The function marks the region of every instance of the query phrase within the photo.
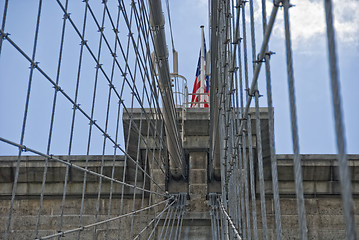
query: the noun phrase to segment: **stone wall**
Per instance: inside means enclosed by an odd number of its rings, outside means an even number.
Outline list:
[[[303,155],[304,182],[306,197],[305,203],[307,216],[308,234],[309,239],[345,239],[345,227],[338,179],[336,172],[336,163],[334,155]],[[190,152],[189,157],[189,177],[188,182],[170,182],[168,189],[169,193],[188,192],[188,197],[181,235],[181,239],[211,239],[211,226],[208,202],[208,193],[219,188],[208,181],[207,176],[207,154],[203,152]],[[44,165],[44,158],[37,157],[24,157],[21,167],[17,197],[14,203],[14,209],[11,227],[10,239],[34,239],[39,203]],[[64,178],[66,168],[63,164],[49,162],[45,195],[40,219],[39,236],[43,236],[57,233],[60,221]],[[278,163],[283,239],[299,239],[298,220],[294,185],[294,180],[291,176],[292,160],[292,155],[277,155]],[[81,231],[81,239],[93,238],[98,239],[104,239],[107,231],[109,239],[117,239],[120,231],[121,239],[131,239],[153,219],[164,206],[160,206],[149,211],[117,220]],[[83,174],[74,169],[70,169],[69,183],[63,216],[63,230],[73,229],[79,227],[79,216],[81,205]],[[3,239],[7,223],[16,161],[17,157],[0,157],[0,239]],[[98,191],[98,177],[88,176],[82,221],[81,227],[96,222],[96,211]],[[123,189],[124,199],[121,212],[121,203],[122,187],[116,186],[113,191],[109,219],[132,211],[133,205],[133,189],[127,187]],[[102,189],[99,203],[98,220],[104,220],[108,218],[110,181],[103,181]],[[269,234],[271,239],[275,239],[274,207],[270,188],[266,188],[266,204]],[[355,205],[359,206],[357,182],[357,164],[359,160],[359,155],[350,155],[349,160],[352,177]],[[143,206],[148,206],[150,200],[152,205],[165,199],[161,196],[149,198],[148,194],[142,195],[137,192],[134,209],[139,209]],[[123,175],[123,157],[118,157],[115,166],[115,177],[120,180]],[[98,171],[102,157],[97,156],[90,156],[89,170]],[[111,175],[113,156],[106,156],[103,172],[107,175]],[[159,170],[154,168],[151,174],[157,180],[161,188],[165,187],[164,174],[159,174]],[[257,213],[259,237],[262,233],[258,185],[257,181]],[[154,234],[155,239],[159,236],[165,217],[164,213]],[[72,162],[84,167],[84,156],[75,156]],[[127,169],[129,183],[134,181],[134,169]],[[139,239],[146,239],[152,228],[151,224]],[[77,239],[77,233],[67,234],[62,239]],[[139,176],[138,181],[138,186],[143,186],[143,177]],[[359,211],[355,209],[355,217],[359,223]],[[148,189],[156,187],[153,183],[145,185]],[[271,176],[267,174],[265,180],[269,183]],[[130,226],[134,220],[132,232]]]
[[[102,180],[101,194],[98,202],[99,182],[99,177],[87,173],[87,181],[85,191],[83,206],[82,222],[80,225],[80,214],[84,173],[74,168],[69,168],[68,183],[63,211],[63,224],[62,231],[73,229],[100,221],[113,218],[151,204],[147,193],[143,194],[138,189],[135,195],[133,188],[125,187],[118,183],[113,183],[111,201],[110,196],[111,181]],[[44,157],[34,156],[24,156],[22,158],[15,201],[14,202],[11,226],[10,239],[34,239],[40,203],[40,197],[45,161]],[[66,166],[59,162],[49,161],[40,220],[38,237],[54,234],[58,232],[60,223]],[[109,239],[117,239],[118,233],[126,239],[131,239],[145,227],[155,214],[155,208],[137,214],[129,216],[93,227],[81,231],[81,239],[92,239],[94,235],[96,239],[104,239],[107,232]],[[8,220],[11,196],[15,173],[17,157],[0,157],[0,239],[3,239]],[[122,180],[124,169],[124,156],[119,156],[113,162],[113,156],[105,156],[102,160],[102,156],[88,156],[88,170],[100,173],[101,160],[105,161],[102,170],[104,175],[111,176],[114,166],[114,178]],[[71,163],[85,168],[85,156],[71,156]],[[133,183],[135,179],[134,169],[128,168],[126,172],[126,183]],[[62,239],[77,239],[79,231],[65,235]],[[143,187],[143,175],[137,174],[137,187]],[[61,159],[67,160],[67,156],[57,156]],[[141,235],[149,234],[151,227]],[[135,224],[132,230],[130,226],[133,220]],[[121,202],[122,193],[125,199]],[[159,201],[165,199],[160,196]]]

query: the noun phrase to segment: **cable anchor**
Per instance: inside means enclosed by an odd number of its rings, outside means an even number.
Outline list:
[[[255,89],[252,94],[254,94],[252,95],[258,94],[258,97],[263,97],[263,95],[261,95],[258,89]]]
[[[41,62],[31,62],[31,64],[29,68],[32,69],[37,68],[39,63]]]
[[[9,33],[2,33],[0,34],[2,39],[7,39],[9,35],[10,36],[12,34]]]
[[[71,13],[66,13],[68,12],[64,13],[63,18],[65,20],[69,18],[70,18]]]
[[[103,65],[99,63],[94,67],[97,69],[101,68],[102,66]]]
[[[87,44],[87,40],[85,40],[83,39],[80,44],[82,46]]]
[[[283,7],[283,0],[273,0],[273,5],[277,7]]]
[[[73,108],[71,109],[75,110],[79,109],[79,108],[81,104],[75,104],[77,103],[73,104]]]
[[[59,92],[58,91],[62,92],[63,91],[61,87],[59,85],[55,85],[52,87],[56,90],[55,91]]]
[[[101,27],[98,29],[98,32],[104,33],[103,32],[105,28],[106,27]]]
[[[270,60],[271,55],[277,54],[275,53],[277,52],[269,51],[267,52],[265,52],[265,56],[268,56]]]
[[[89,125],[91,125],[95,124],[97,120],[92,120],[91,118]]]

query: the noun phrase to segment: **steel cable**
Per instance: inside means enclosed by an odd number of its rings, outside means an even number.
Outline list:
[[[39,66],[29,57],[24,52],[15,42],[13,42],[9,36],[0,30],[1,35],[5,36],[5,37],[22,55],[32,64],[33,68],[35,68],[53,85],[55,89],[61,93],[71,104],[75,104],[74,100],[58,85],[44,72],[40,66]],[[77,103],[76,107],[90,122],[90,124],[94,125],[102,134],[106,135],[109,140],[126,156],[133,162],[136,162],[126,151],[107,134],[96,122],[96,120],[92,119]],[[138,168],[145,173],[151,180],[152,181],[154,181],[151,176],[150,176],[140,167]],[[128,110],[125,106],[122,100],[119,101],[127,112],[128,114]],[[119,94],[116,92],[115,90],[116,94]]]
[[[307,230],[305,208],[303,184],[302,176],[301,159],[299,153],[299,142],[297,121],[296,110],[296,102],[295,97],[294,82],[293,65],[291,43],[290,34],[289,9],[290,5],[288,0],[283,0],[284,14],[285,38],[287,65],[288,83],[290,103],[290,111],[291,121],[292,137],[294,156],[294,174],[296,190],[297,198],[297,202],[299,221],[300,236],[302,240],[307,240]]]
[[[40,225],[42,202],[45,192],[47,165],[48,160],[52,161],[56,161],[66,166],[66,170],[59,228],[61,233],[66,197],[66,191],[69,187],[68,183],[70,169],[77,169],[84,173],[83,191],[81,200],[80,217],[80,226],[85,203],[85,194],[87,174],[99,177],[99,185],[96,206],[95,223],[98,217],[102,188],[102,182],[103,178],[110,181],[109,206],[107,213],[107,219],[109,219],[111,214],[111,205],[113,190],[113,183],[119,183],[123,186],[131,187],[134,191],[133,205],[136,200],[136,190],[140,190],[142,194],[142,200],[141,207],[143,207],[145,192],[156,195],[165,196],[159,190],[165,191],[147,171],[147,164],[143,169],[139,163],[139,154],[133,159],[128,153],[128,149],[124,150],[117,142],[119,125],[116,126],[116,135],[115,140],[108,135],[109,111],[109,104],[112,99],[111,94],[113,93],[119,100],[117,111],[117,117],[118,119],[122,110],[131,116],[129,119],[132,124],[130,130],[138,134],[137,149],[139,149],[140,141],[144,140],[144,144],[147,145],[146,152],[146,157],[150,150],[152,151],[152,160],[156,160],[159,167],[164,173],[162,166],[161,156],[157,157],[155,153],[155,148],[149,150],[149,136],[150,132],[154,131],[156,135],[162,135],[162,128],[158,132],[157,125],[153,119],[154,114],[161,117],[161,113],[159,110],[159,103],[156,97],[156,90],[150,80],[154,80],[152,75],[151,77],[146,67],[151,65],[149,54],[150,47],[148,39],[143,41],[139,34],[135,44],[133,34],[129,34],[127,49],[122,48],[119,38],[116,33],[115,47],[118,43],[119,48],[125,59],[125,67],[121,68],[116,58],[116,47],[111,49],[103,30],[105,26],[103,21],[108,14],[110,20],[110,13],[104,0],[104,4],[101,26],[87,0],[85,2],[85,12],[89,12],[90,16],[100,30],[100,38],[97,57],[87,43],[84,34],[86,19],[84,21],[82,34],[71,18],[66,5],[62,5],[60,1],[57,1],[64,15],[63,25],[68,21],[81,40],[81,51],[78,70],[78,76],[76,80],[75,97],[70,97],[59,85],[59,79],[64,32],[65,26],[63,29],[56,81],[52,80],[43,69],[38,66],[34,60],[34,56],[31,60],[22,49],[9,38],[9,34],[4,33],[4,26],[1,30],[1,37],[9,42],[26,59],[31,63],[31,72],[36,68],[42,76],[46,79],[54,86],[55,90],[53,104],[53,108],[49,133],[47,154],[45,154],[37,150],[25,147],[22,141],[18,144],[4,138],[0,139],[2,141],[19,148],[19,152],[26,151],[34,153],[45,157],[45,161],[42,188],[40,196],[40,208],[38,214],[36,230],[36,235]],[[56,98],[58,93],[64,96],[67,101],[73,106],[70,136],[68,143],[68,156],[66,161],[60,159],[50,154],[53,125],[56,107]],[[78,101],[78,96],[81,68],[82,50],[86,49],[96,64],[95,84],[92,105],[93,106],[91,114],[86,113]],[[90,129],[85,168],[71,163],[71,158],[73,146],[73,141],[75,134],[77,110],[90,121]],[[94,104],[96,97],[97,79],[98,73],[102,73],[105,79],[109,84],[109,88],[104,128],[101,127],[94,119]],[[120,181],[114,178],[116,154],[117,149],[124,153],[126,158],[135,164],[136,169],[135,184],[129,184],[124,181]],[[99,173],[94,172],[87,169],[91,144],[92,129],[95,129],[104,134],[100,169]],[[138,126],[133,120],[132,111],[123,102],[122,96],[125,84],[133,91],[131,108],[133,108],[135,100],[141,107],[141,121]],[[104,155],[109,141],[114,144],[114,157],[112,163],[111,177],[104,175]],[[100,56],[106,47],[113,56],[113,64],[110,77],[101,65]],[[122,72],[124,78],[122,87],[121,94],[112,85],[114,66]],[[147,38],[149,35],[148,21],[138,17],[143,16],[146,10],[143,7],[139,15],[135,10],[133,13],[137,29],[142,28],[147,28]],[[135,66],[131,71],[128,59],[129,47],[131,44],[137,57]],[[157,190],[153,191],[145,189],[145,181],[148,177],[153,182]],[[134,80],[138,76],[142,79],[144,88],[141,95],[138,90]],[[148,123],[147,135],[142,133],[142,119],[144,115]],[[124,11],[126,26],[130,28],[132,17],[127,18],[124,8],[119,8],[118,13]],[[143,188],[137,186],[137,178],[142,171],[144,177]],[[149,104],[153,103],[154,107],[150,109],[150,115],[144,108],[145,98]],[[108,238],[108,221],[106,224],[106,238]],[[127,73],[128,72],[133,81],[126,77]],[[164,143],[160,137],[159,141],[162,146]],[[179,220],[176,226],[182,226]],[[94,233],[97,225],[93,225]],[[150,86],[150,94],[148,91],[148,86]],[[162,147],[159,150],[161,155]],[[153,109],[157,112],[153,114]],[[179,219],[183,215],[178,215]],[[151,202],[151,196],[148,201]],[[148,85],[145,85],[147,80]]]
[[[230,216],[228,214],[226,210],[225,210],[222,202],[218,203],[220,204],[220,207],[222,211],[223,215],[225,215],[225,216],[230,224],[231,227],[234,232],[237,239],[242,239],[232,220]]]
[[[147,209],[153,208],[164,203],[168,201],[168,199],[148,207],[118,216],[113,218],[101,221],[91,224],[83,226],[77,228],[64,231],[61,231],[55,234],[50,235],[41,237],[38,240],[50,239],[56,237],[65,237],[66,235],[74,232],[83,231],[89,228],[90,228],[103,224],[120,219],[131,215],[136,214],[142,211],[149,210]],[[164,211],[166,208],[165,206]]]
[[[353,215],[354,211],[352,196],[352,187],[346,152],[346,146],[344,132],[344,125],[340,92],[339,77],[337,62],[335,39],[335,33],[333,25],[332,2],[331,0],[324,0],[327,31],[328,49],[328,56],[331,82],[332,102],[334,113],[335,125],[336,139],[338,152],[339,172],[342,195],[342,203],[344,211],[344,215],[346,224],[347,239],[356,240],[356,229],[354,217]]]
[[[1,30],[4,31],[5,29],[6,19],[7,15],[8,5],[9,0],[5,0],[5,2],[3,16],[1,27]],[[1,56],[3,39],[5,38],[1,37],[0,38],[0,56]]]
[[[37,238],[40,225],[40,222],[43,204],[44,193],[48,168],[48,158],[46,158],[45,162],[41,189],[40,198],[39,208],[37,218],[35,230],[35,238]],[[49,132],[48,137],[47,151],[46,154],[49,155],[50,153],[52,137],[54,121],[56,108],[57,98],[57,92],[58,91],[54,90],[54,94],[52,108],[50,124]],[[61,36],[60,48],[59,53],[58,64],[56,76],[56,84],[59,84],[60,71],[61,67],[63,50],[65,33],[66,21],[67,17],[64,17],[63,22]],[[68,5],[68,0],[67,0],[65,4],[65,8],[67,9]]]
[[[28,112],[30,98],[32,82],[33,78],[33,70],[37,64],[35,61],[37,46],[38,37],[40,22],[42,6],[42,0],[39,0],[37,16],[36,28],[35,32],[33,48],[31,60],[31,63],[28,84],[26,98],[24,114],[21,131],[20,141],[20,145],[22,145],[24,141]],[[19,149],[18,157],[17,160],[14,180],[10,205],[8,221],[5,233],[5,240],[8,240],[11,225],[11,221],[13,212],[14,201],[15,201],[17,185],[19,176],[22,151],[22,149]],[[3,30],[1,30],[2,36],[4,36]],[[9,37],[6,34],[5,37]]]

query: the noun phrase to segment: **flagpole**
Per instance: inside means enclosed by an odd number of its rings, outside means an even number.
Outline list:
[[[199,107],[204,107],[204,102],[205,84],[205,66],[204,45],[204,27],[202,24],[201,29],[201,52],[200,71],[200,89],[199,94],[200,92],[199,99]]]

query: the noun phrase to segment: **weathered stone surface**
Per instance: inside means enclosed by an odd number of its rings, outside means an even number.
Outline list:
[[[206,152],[191,152],[189,158],[189,165],[190,170],[196,170],[198,169],[207,170],[208,160],[208,156]]]
[[[198,169],[192,169],[194,170],[190,170],[189,179],[189,183],[192,184],[205,184],[203,185],[207,186],[207,172],[206,170]]]

